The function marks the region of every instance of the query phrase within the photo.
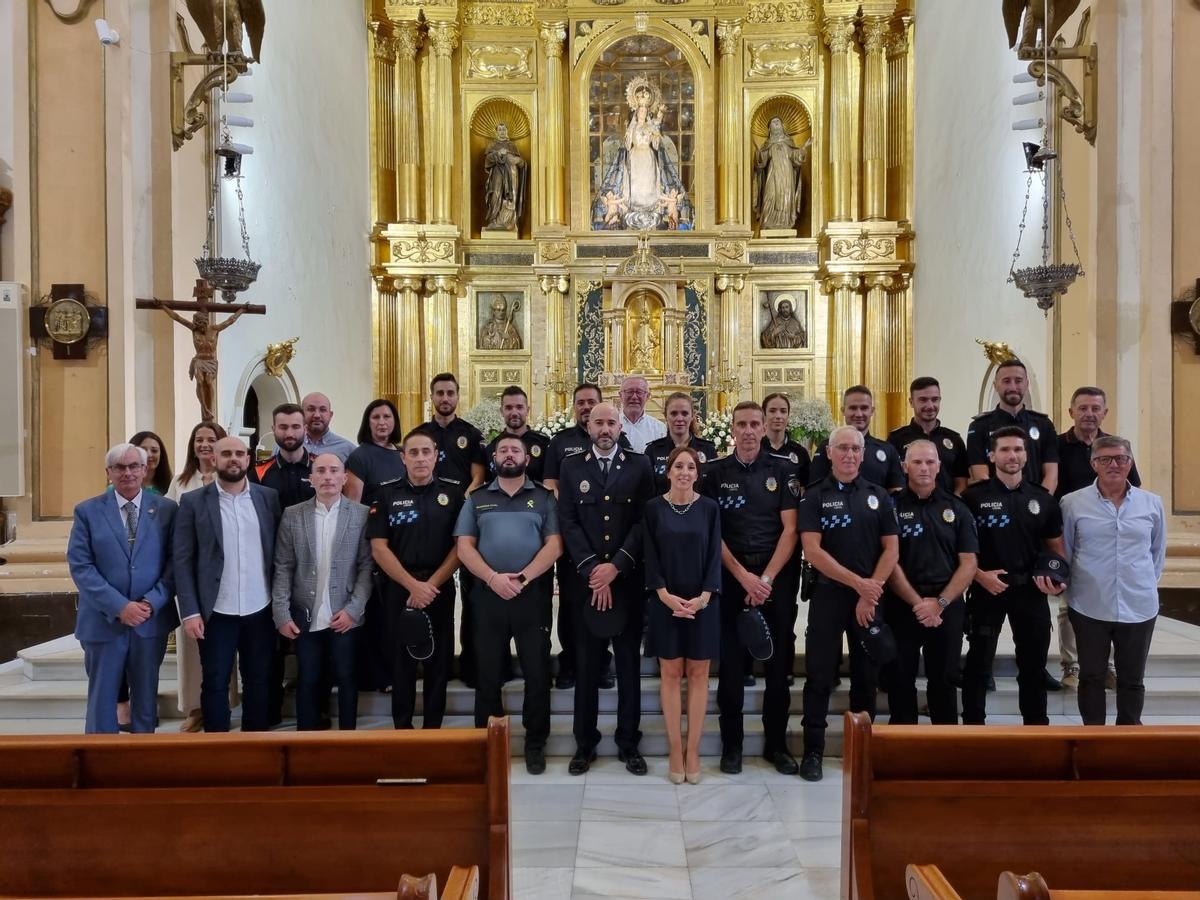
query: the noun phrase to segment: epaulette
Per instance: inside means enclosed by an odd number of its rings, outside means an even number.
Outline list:
[[[588,452],[586,448],[581,448],[572,452],[565,454],[563,458],[564,460]]]
[[[462,479],[456,479],[443,476],[437,476],[437,480],[445,483],[454,485],[460,487],[462,486]]]
[[[395,484],[404,480],[406,476],[397,476],[397,477],[386,480],[379,483],[378,487],[384,487],[389,486]]]

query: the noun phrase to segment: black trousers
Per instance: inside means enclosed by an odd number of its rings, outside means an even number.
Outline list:
[[[641,647],[645,611],[644,574],[638,569],[629,574],[620,576],[611,584],[615,602],[627,604],[627,615],[624,629],[611,639],[616,666],[618,707],[615,743],[622,752],[637,750],[640,740],[640,681]],[[608,638],[597,637],[588,629],[583,611],[577,608],[572,614],[575,626],[576,672],[573,731],[578,749],[586,753],[595,749],[602,737],[597,727],[600,679],[608,667]]]
[[[474,611],[474,587],[476,579],[465,567],[460,567],[458,574],[461,587],[462,600],[459,627],[460,656],[459,661],[459,677],[465,683],[472,686],[478,682],[478,662],[475,641],[476,627]]]
[[[867,712],[873,721],[876,714],[878,670],[853,634],[857,596],[854,590],[839,584],[820,582],[815,587],[809,606],[808,624],[805,639],[806,675],[804,688],[803,741],[805,752],[824,752],[830,696],[837,681],[843,634],[849,634],[850,678],[850,711]]]
[[[411,656],[399,633],[399,615],[408,600],[408,592],[398,587],[394,587],[387,603],[389,614],[389,647],[393,673],[392,714],[394,727],[398,729],[412,729],[414,717],[418,662],[422,668],[423,700],[423,729],[441,728],[445,714],[447,687],[452,665],[454,645],[454,625],[455,583],[452,577],[441,588],[435,600],[424,609],[430,619],[434,635],[434,651],[428,659],[418,661]],[[427,578],[428,574],[423,574],[418,578]]]
[[[792,695],[786,679],[794,663],[794,609],[796,601],[796,588],[791,566],[786,566],[774,584],[768,601],[758,607],[765,619],[772,636],[773,653],[770,659],[763,662],[765,687],[763,700],[764,752],[787,750],[786,736]],[[727,568],[722,570],[721,639],[717,693],[722,750],[742,749],[744,737],[744,715],[746,663],[747,654],[737,635],[737,617],[746,607],[744,590]],[[772,557],[768,554],[745,555],[738,560],[752,573],[761,574]]]
[[[509,634],[513,636],[525,682],[522,716],[526,750],[544,748],[550,729],[550,635],[552,608],[548,579],[542,576],[511,600],[504,600],[476,579],[473,592],[476,658],[478,665],[478,683],[475,694],[474,714],[476,727],[486,727],[488,716],[505,716],[502,699],[504,661],[509,654]]]
[[[205,732],[226,732],[230,730],[229,684],[236,654],[242,678],[242,731],[265,731],[270,727],[268,681],[277,634],[273,622],[270,605],[248,616],[227,615],[214,612],[205,624],[205,638],[198,642],[202,671],[201,704]]]
[[[996,597],[976,585],[969,592],[967,602],[968,623],[967,634],[969,645],[963,676],[962,703],[964,724],[985,724],[987,681],[991,674],[1000,632],[1006,617],[1012,631],[1016,653],[1019,708],[1025,725],[1048,725],[1047,694],[1044,678],[1051,633],[1051,615],[1047,597],[1032,585],[1012,586]]]
[[[304,632],[295,639],[293,644],[298,666],[296,697],[297,731],[317,730],[322,713],[328,709],[328,697],[324,687],[331,682],[337,686],[339,730],[355,730],[357,720],[358,694],[355,666],[358,627],[340,635],[330,627],[316,632]]]
[[[918,724],[918,704],[916,682],[920,658],[923,652],[927,682],[926,691],[932,724],[958,724],[958,689],[948,680],[951,673],[957,670],[965,618],[965,605],[963,599],[957,599],[942,611],[942,625],[932,628],[921,625],[908,603],[893,594],[884,594],[884,616],[893,633],[897,645],[898,659],[888,667],[887,685],[890,724]]]
[[[559,593],[558,615],[556,625],[556,633],[560,646],[558,658],[558,672],[559,676],[575,677],[578,669],[577,652],[579,628],[576,620],[580,617],[581,604],[589,602],[591,593],[585,580],[578,574],[573,563],[564,555],[556,565]],[[601,663],[601,672],[606,672],[612,660],[612,654],[606,645],[602,652]]]
[[[357,683],[360,691],[380,691],[392,685],[393,681],[390,622],[385,598],[392,582],[382,572],[374,572],[373,577],[373,589],[366,605],[362,624],[350,632],[357,636],[356,661]]]
[[[1105,681],[1110,648],[1113,652],[1117,678],[1116,701],[1116,725],[1140,725],[1145,693],[1144,675],[1157,616],[1140,623],[1121,623],[1093,619],[1071,608],[1067,614],[1075,630],[1079,667],[1078,705],[1084,725],[1104,725],[1106,720]]]

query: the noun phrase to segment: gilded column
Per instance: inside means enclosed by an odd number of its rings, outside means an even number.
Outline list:
[[[546,319],[546,367],[547,413],[565,408],[567,395],[573,380],[567,355],[570,342],[567,314],[570,280],[565,273],[540,275],[539,283],[542,292]]]
[[[832,409],[839,410],[842,390],[863,381],[863,304],[858,292],[859,276],[845,273],[828,276],[822,283],[822,290],[830,297],[829,312],[829,355],[827,386],[827,398]]]
[[[718,19],[716,28],[719,56],[718,76],[720,80],[717,167],[719,224],[738,223],[742,215],[742,159],[740,130],[742,121],[739,88],[741,71],[740,42],[742,28],[741,19]]]
[[[421,45],[420,25],[414,20],[394,21],[394,35],[396,51],[396,104],[397,207],[396,221],[403,223],[421,222],[420,136],[418,120],[418,101],[416,57]]]
[[[373,368],[375,376],[375,396],[389,400],[399,408],[400,396],[399,367],[398,355],[400,346],[398,322],[398,304],[395,281],[391,276],[380,275],[375,277],[376,293],[374,320],[375,331]]]
[[[853,18],[846,16],[826,18],[824,28],[824,39],[831,52],[830,75],[830,161],[831,201],[830,220],[847,221],[853,218],[852,198],[856,151],[854,136],[854,119],[858,105],[856,101],[854,72],[856,64],[853,40],[854,32]]]
[[[431,118],[433,137],[430,148],[430,162],[432,177],[431,221],[435,224],[452,224],[452,175],[456,156],[454,140],[454,116],[453,53],[458,44],[459,32],[455,22],[432,22],[429,27],[428,36],[431,49],[431,109],[437,111]]]
[[[422,322],[424,329],[424,368],[422,384],[428,384],[433,375],[448,371],[454,372],[458,367],[456,318],[455,312],[458,282],[456,276],[439,275],[426,278],[424,285],[426,293]]]
[[[565,120],[563,55],[567,34],[565,22],[541,22],[539,33],[545,59],[545,93],[546,107],[542,124],[545,137],[542,154],[544,162],[543,195],[543,225],[565,225]]]
[[[374,218],[376,222],[390,222],[396,220],[396,113],[395,78],[396,43],[391,26],[386,20],[373,19],[370,24],[373,48],[369,86],[369,102],[372,113],[371,126],[371,145],[373,149],[372,182],[371,186]]]
[[[716,371],[718,395],[718,410],[724,410],[733,404],[740,393],[739,370],[739,338],[740,298],[745,285],[744,274],[718,273],[713,281],[719,302],[719,321],[717,357],[720,361],[720,366]]]
[[[909,95],[910,90],[908,40],[909,18],[903,16],[899,21],[899,30],[890,33],[887,45],[887,163],[886,186],[888,218],[895,221],[911,221],[908,161],[910,134]]]
[[[864,73],[862,158],[863,218],[869,220],[883,220],[887,218],[886,198],[887,96],[886,43],[890,26],[887,18],[871,17],[864,20],[863,29],[865,60]]]
[[[398,399],[397,406],[400,414],[402,431],[406,431],[421,423],[424,418],[425,384],[422,367],[421,293],[424,280],[418,276],[402,276],[394,278],[397,300],[396,358],[397,362]]]
[[[863,322],[863,365],[862,382],[872,388],[876,399],[876,415],[872,430],[876,433],[886,433],[890,422],[890,414],[897,395],[898,383],[892,362],[897,356],[897,335],[893,332],[896,324],[889,292],[895,284],[892,274],[874,273],[863,277],[863,288],[865,296]],[[899,338],[902,346],[903,334],[902,329]]]

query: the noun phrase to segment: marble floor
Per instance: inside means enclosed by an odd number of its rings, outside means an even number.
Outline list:
[[[788,898],[792,900],[829,900],[838,896],[842,789],[841,759],[827,759],[824,781],[811,785],[794,776],[782,776],[760,758],[746,758],[743,773],[735,777],[719,773],[717,758],[705,758],[701,784],[673,786],[667,780],[666,758],[647,758],[649,774],[636,779],[615,758],[601,758],[584,777],[569,776],[566,758],[551,758],[543,776],[529,776],[521,758],[514,759],[512,769],[512,837],[515,895],[523,900],[571,900],[575,898],[654,898],[658,900],[731,900],[735,898]]]

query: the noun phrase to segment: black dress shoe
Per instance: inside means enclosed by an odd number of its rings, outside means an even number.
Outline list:
[[[1048,670],[1044,670],[1044,681],[1045,689],[1050,692],[1058,692],[1062,690],[1063,686],[1060,680],[1054,677]]]
[[[601,677],[599,683],[600,688],[605,690],[614,688],[616,684],[615,676],[612,672],[606,671]]]
[[[332,730],[332,721],[330,716],[326,715],[323,715],[319,717],[316,730],[321,731]]]
[[[996,682],[994,676],[989,675],[987,680],[986,689],[987,692],[995,692],[997,688],[996,687]]]
[[[545,753],[543,748],[533,748],[525,747],[525,763],[528,774],[538,775],[543,774],[546,768]]]
[[[726,774],[740,774],[743,768],[742,751],[740,748],[734,748],[723,751],[720,763],[720,770]]]
[[[592,762],[596,761],[597,757],[595,750],[586,751],[578,749],[568,764],[568,773],[573,776],[579,776],[585,774],[589,769]]]
[[[625,764],[627,771],[636,776],[642,776],[647,774],[648,768],[647,764],[644,758],[637,749],[627,751],[618,751],[618,759]]]
[[[789,753],[785,751],[780,750],[778,751],[768,751],[764,752],[763,757],[768,762],[773,764],[777,772],[784,775],[796,775],[799,771],[799,765],[793,756]]]
[[[556,677],[555,682],[555,688],[561,690],[569,690],[574,688],[575,684],[575,678],[573,674],[564,674]]]
[[[786,678],[786,682],[789,687],[794,686],[795,682],[795,678],[794,674],[789,673]]]
[[[817,782],[823,779],[822,762],[822,754],[817,751],[806,751],[803,756],[799,769],[800,777],[807,781],[813,782]]]
[[[745,687],[754,687],[756,684],[756,680],[754,674],[748,674],[744,676],[744,683],[743,681]]]

